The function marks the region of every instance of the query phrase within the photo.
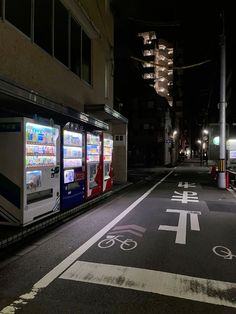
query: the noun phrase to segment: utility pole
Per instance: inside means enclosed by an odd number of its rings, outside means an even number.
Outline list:
[[[222,13],[222,33],[220,36],[220,46],[221,56],[220,79],[220,95],[219,110],[220,118],[219,116],[220,128],[220,151],[219,155],[218,174],[218,187],[222,189],[226,189],[226,105],[227,107],[226,98],[226,53],[225,40],[224,17],[224,13]]]

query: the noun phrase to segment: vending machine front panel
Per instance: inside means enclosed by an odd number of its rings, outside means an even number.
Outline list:
[[[84,149],[83,138],[84,136],[82,132],[76,132],[69,130],[63,130],[63,169],[62,192],[62,209],[64,210],[72,208],[78,205],[84,201],[85,195],[85,184],[84,161]]]
[[[101,145],[100,136],[99,134],[87,133],[86,154],[86,162],[87,174],[86,187],[87,185],[86,192],[86,198],[90,198],[94,197],[98,195],[102,192],[102,171],[101,150]]]
[[[25,142],[25,185],[24,219],[24,223],[37,220],[49,214],[59,211],[60,193],[60,180],[59,176],[60,168],[60,143],[59,136],[60,130],[59,126],[50,126],[37,123],[25,118],[24,120]]]
[[[103,192],[110,190],[112,190],[111,189],[113,185],[113,172],[112,164],[113,144],[113,136],[107,133],[103,133]]]

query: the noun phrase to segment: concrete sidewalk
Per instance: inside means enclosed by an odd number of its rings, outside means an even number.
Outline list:
[[[46,228],[55,226],[59,224],[63,224],[66,221],[80,214],[90,207],[101,201],[122,190],[130,186],[133,183],[127,182],[129,183],[117,185],[119,184],[114,185],[112,190],[105,193],[72,209],[62,212],[56,213],[39,221],[24,227],[10,226],[0,225],[0,250],[9,246],[17,242]]]

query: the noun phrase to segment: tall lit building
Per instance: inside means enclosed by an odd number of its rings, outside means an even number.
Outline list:
[[[144,79],[149,80],[149,85],[154,87],[157,93],[161,96],[165,97],[168,101],[168,102],[171,107],[173,104],[173,99],[171,93],[172,88],[173,84],[173,46],[165,40],[161,39],[157,39],[155,31],[151,31],[147,32],[140,33],[137,35],[143,38],[143,57],[146,62],[142,62],[144,71],[143,76]]]

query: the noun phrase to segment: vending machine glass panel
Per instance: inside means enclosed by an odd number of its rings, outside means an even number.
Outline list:
[[[83,134],[80,132],[74,132],[70,130],[63,130],[63,161],[64,175],[62,179],[62,209],[68,209],[73,207],[84,201],[85,183],[85,176],[83,166],[84,161],[83,148]]]
[[[41,187],[42,183],[42,171],[40,170],[35,170],[33,171],[27,171],[26,174],[26,180],[27,190],[31,190],[32,188],[36,189],[37,187]]]
[[[70,169],[68,170],[64,170],[64,181],[65,183],[69,183],[74,182],[74,169]]]
[[[97,195],[101,193],[102,189],[102,176],[101,145],[100,134],[97,134],[87,133],[87,145],[86,149],[87,149],[86,155],[87,167],[87,197],[89,198]]]
[[[112,187],[113,182],[112,175],[112,164],[113,144],[113,139],[111,134],[103,133],[103,191],[110,190]]]
[[[28,122],[26,124],[26,168],[52,167],[56,165],[56,142],[58,135],[58,129],[51,127]]]

